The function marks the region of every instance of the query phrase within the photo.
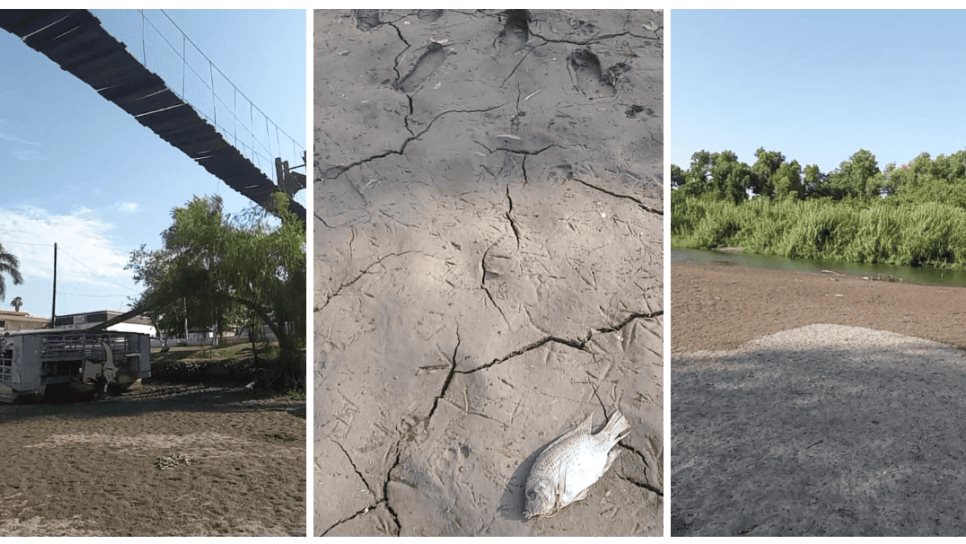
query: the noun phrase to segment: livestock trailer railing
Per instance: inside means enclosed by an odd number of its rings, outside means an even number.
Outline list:
[[[140,379],[150,377],[150,338],[147,334],[107,331],[63,330],[51,330],[12,332],[0,336],[0,401],[11,402],[24,396],[42,396],[49,387],[64,387],[76,391],[90,391],[100,396],[107,394],[111,390],[123,390]]]

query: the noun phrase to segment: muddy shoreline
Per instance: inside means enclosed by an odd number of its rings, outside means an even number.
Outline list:
[[[122,395],[98,402],[45,402],[0,406],[0,457],[5,460],[0,466],[0,534],[23,536],[305,536],[305,403],[283,397],[260,397],[242,388],[210,387],[152,382]]]
[[[961,435],[962,390],[966,385],[966,288],[873,281],[851,276],[768,270],[726,265],[675,264],[672,268],[672,479],[671,531],[673,536],[837,536],[962,535],[966,528],[961,519],[961,492],[966,476],[958,461],[966,455]]]
[[[822,323],[867,327],[933,340],[966,349],[966,287],[955,287],[865,280],[857,276],[771,270],[731,265],[679,263],[674,262],[671,273],[672,307],[672,352],[733,349],[754,338],[809,324]]]

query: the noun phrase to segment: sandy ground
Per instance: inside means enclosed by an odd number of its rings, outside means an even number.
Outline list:
[[[316,13],[316,87],[315,277],[316,489],[315,532],[327,535],[525,535],[532,534],[655,535],[662,531],[662,309],[661,172],[662,14],[648,11],[540,12],[507,16],[496,12],[324,12]],[[598,425],[617,406],[634,426],[617,464],[583,501],[547,520],[522,521],[522,483],[539,448],[592,413]]]
[[[305,534],[305,403],[279,398],[257,398],[244,389],[208,388],[200,386],[151,384],[105,401],[0,405],[0,500],[0,534],[24,536],[164,536],[219,535],[260,536]],[[186,457],[187,462],[163,468],[165,459],[171,460]]]
[[[860,277],[822,273],[779,271],[730,265],[701,265],[675,262],[672,267],[672,352],[732,349],[754,338],[807,324],[824,323],[866,327],[926,338],[966,349],[966,287],[940,286],[864,280]]]
[[[966,531],[961,498],[966,475],[960,460],[966,457],[960,414],[966,407],[961,393],[966,384],[966,321],[963,317],[966,289],[876,282],[855,278],[718,266],[675,265],[672,272],[674,310],[672,331],[672,535],[963,535]]]

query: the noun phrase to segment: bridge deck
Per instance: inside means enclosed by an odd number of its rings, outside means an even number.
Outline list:
[[[269,178],[234,147],[227,142],[221,134],[187,103],[183,101],[155,74],[129,53],[125,46],[108,33],[93,14],[86,10],[0,10],[0,27],[22,38],[27,45],[50,58],[66,71],[81,79],[104,97],[117,105],[170,144],[179,149],[232,188],[268,210],[274,208],[273,195],[279,189]],[[305,219],[305,208],[291,200],[290,209],[301,218]]]

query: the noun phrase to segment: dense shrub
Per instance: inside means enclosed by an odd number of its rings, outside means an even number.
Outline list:
[[[672,246],[711,249],[727,246],[739,246],[752,253],[798,258],[950,268],[966,268],[966,209],[941,203],[929,202],[896,206],[885,201],[831,200],[774,200],[763,197],[740,203],[692,196],[678,197],[672,199]]]
[[[672,213],[671,222],[672,246],[704,249],[737,246],[754,253],[795,258],[966,269],[966,151],[933,159],[925,152],[901,167],[890,164],[880,171],[874,155],[861,149],[830,173],[821,173],[814,164],[802,168],[797,161],[788,162],[780,152],[758,149],[755,165],[741,164],[730,150],[718,153],[696,152],[687,171],[673,165],[676,183],[671,198]]]

